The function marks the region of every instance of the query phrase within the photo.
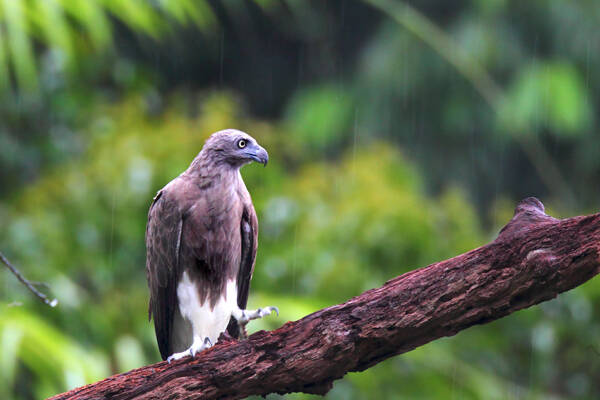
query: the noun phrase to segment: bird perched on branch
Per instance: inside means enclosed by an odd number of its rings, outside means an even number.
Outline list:
[[[250,321],[278,311],[275,306],[254,310],[245,310],[257,249],[258,223],[250,195],[241,177],[240,168],[254,160],[266,166],[269,154],[249,135],[238,130],[230,129],[214,133],[206,141],[201,151],[186,170],[157,193],[150,207],[146,232],[146,246],[147,250],[146,271],[150,293],[149,316],[153,318],[158,345],[162,358],[171,361],[195,354],[211,346],[225,330],[234,338],[245,337],[245,324]]]

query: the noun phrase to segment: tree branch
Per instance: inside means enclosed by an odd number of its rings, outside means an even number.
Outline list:
[[[543,204],[534,198],[527,198],[517,206],[514,217],[491,243],[456,257],[399,276],[379,288],[370,290],[342,304],[323,309],[271,332],[260,331],[241,342],[220,342],[194,359],[188,358],[169,364],[162,362],[131,371],[58,395],[52,399],[126,399],[131,398],[154,399],[171,398],[192,399],[241,398],[251,395],[298,392],[325,394],[335,381],[351,371],[362,371],[389,357],[406,352],[441,337],[450,336],[473,325],[487,323],[519,310],[550,299],[587,281],[600,272],[600,214],[559,220],[545,215]]]
[[[38,282],[33,282],[26,279],[20,272],[17,268],[13,266],[7,258],[0,252],[0,261],[16,276],[18,280],[26,286],[33,294],[43,302],[51,307],[55,307],[58,303],[57,299],[50,300],[47,296],[35,288],[35,285],[41,285],[48,286],[44,283]]]

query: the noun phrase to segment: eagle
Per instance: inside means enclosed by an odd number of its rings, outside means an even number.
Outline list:
[[[266,165],[269,159],[267,151],[248,134],[234,129],[227,129],[212,134],[187,169],[157,192],[149,209],[146,233],[146,274],[150,293],[149,318],[153,319],[158,346],[163,360],[171,361],[190,356],[212,346],[224,331],[233,338],[245,338],[245,324],[279,310],[271,306],[254,310],[246,310],[249,289],[254,267],[258,240],[258,221],[251,197],[240,174],[241,167],[253,161]]]

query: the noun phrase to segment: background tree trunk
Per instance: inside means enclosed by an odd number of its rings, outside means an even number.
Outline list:
[[[493,242],[464,254],[399,276],[379,288],[370,290],[342,304],[323,309],[271,332],[259,331],[242,342],[221,342],[194,358],[186,358],[170,364],[162,362],[110,377],[102,381],[58,395],[52,399],[124,399],[129,398],[158,399],[171,398],[192,399],[241,398],[251,395],[298,392],[324,394],[331,389],[333,382],[351,371],[362,371],[389,357],[406,352],[438,338],[452,335],[473,325],[487,323],[521,309],[550,299],[585,282],[600,272],[600,214],[559,220],[546,215],[542,203],[534,198],[527,198],[517,206],[514,216]]]

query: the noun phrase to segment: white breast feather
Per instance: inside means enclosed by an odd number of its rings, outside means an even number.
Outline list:
[[[224,295],[219,298],[211,311],[210,302],[208,299],[203,303],[201,303],[198,295],[198,290],[185,271],[177,287],[177,293],[179,304],[179,310],[184,319],[190,322],[192,326],[192,337],[190,337],[187,346],[191,345],[192,341],[195,339],[203,340],[206,336],[210,339],[211,343],[215,344],[219,336],[226,328],[228,324],[233,310],[237,308],[237,285],[235,280],[231,280],[227,282]]]

